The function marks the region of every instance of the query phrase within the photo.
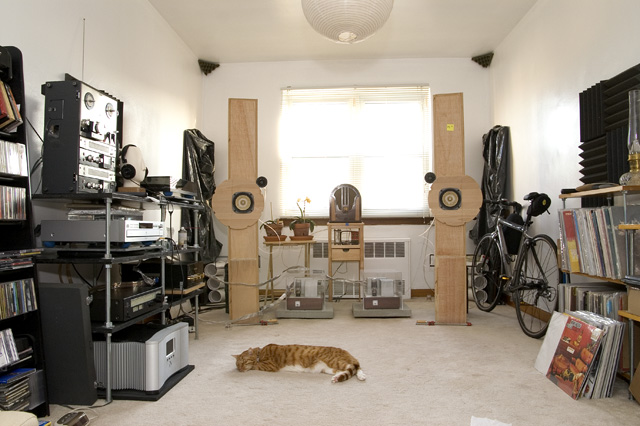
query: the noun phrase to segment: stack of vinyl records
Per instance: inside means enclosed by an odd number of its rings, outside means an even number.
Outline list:
[[[35,368],[18,368],[7,374],[0,376],[0,409],[7,411],[19,411],[29,407],[31,393],[29,383],[29,376],[35,372]]]
[[[549,323],[549,327],[535,363],[535,368],[550,379],[557,386],[574,399],[582,397],[592,399],[611,397],[617,369],[619,363],[625,324],[621,322],[587,311],[573,311],[568,313],[554,312]]]

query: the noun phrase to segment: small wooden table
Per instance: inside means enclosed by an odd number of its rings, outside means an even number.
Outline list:
[[[303,246],[305,255],[304,264],[306,269],[305,276],[310,276],[310,269],[311,247],[316,241],[310,239],[308,240],[289,240],[270,242],[265,241],[264,243],[269,249],[268,279],[269,280],[273,279],[274,275],[273,262],[273,247],[280,247]],[[265,293],[265,305],[267,300],[274,301],[274,285],[272,280],[267,285]]]
[[[333,277],[334,273],[333,268],[333,262],[358,262],[358,281],[362,280],[364,276],[364,223],[360,222],[348,223],[339,223],[327,222],[328,232],[328,247],[329,251],[328,258],[328,266],[329,276]],[[329,296],[329,301],[333,301],[333,279],[330,279],[328,288]],[[358,286],[358,299],[362,298],[361,286]],[[348,240],[345,240],[347,235],[349,235]]]

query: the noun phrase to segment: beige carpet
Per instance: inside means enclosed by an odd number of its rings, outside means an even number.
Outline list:
[[[542,341],[526,337],[520,330],[512,308],[500,306],[492,313],[480,312],[471,302],[468,318],[473,326],[420,326],[416,320],[434,320],[434,303],[422,299],[408,301],[413,314],[411,319],[355,319],[351,314],[352,301],[334,303],[335,318],[327,320],[281,319],[277,325],[224,327],[226,316],[221,310],[201,314],[199,341],[190,335],[190,362],[196,369],[157,402],[116,401],[104,407],[87,411],[93,425],[456,425],[470,425],[472,417],[491,419],[516,426],[533,425],[639,425],[640,405],[629,399],[625,382],[618,378],[614,398],[574,401],[533,368]],[[269,343],[326,345],[342,347],[358,358],[367,376],[365,383],[354,379],[333,385],[330,375],[298,373],[237,372],[232,356],[252,346],[262,346]],[[51,406],[51,417],[54,421],[70,410],[66,407]]]

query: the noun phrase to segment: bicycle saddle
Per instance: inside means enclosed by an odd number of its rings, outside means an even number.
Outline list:
[[[539,196],[539,193],[537,192],[530,192],[530,193],[526,195],[523,199],[527,201],[534,199]]]

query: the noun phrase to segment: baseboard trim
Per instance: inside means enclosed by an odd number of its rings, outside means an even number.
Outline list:
[[[435,293],[433,289],[411,289],[411,298],[415,298],[430,297],[428,296],[434,297]]]

